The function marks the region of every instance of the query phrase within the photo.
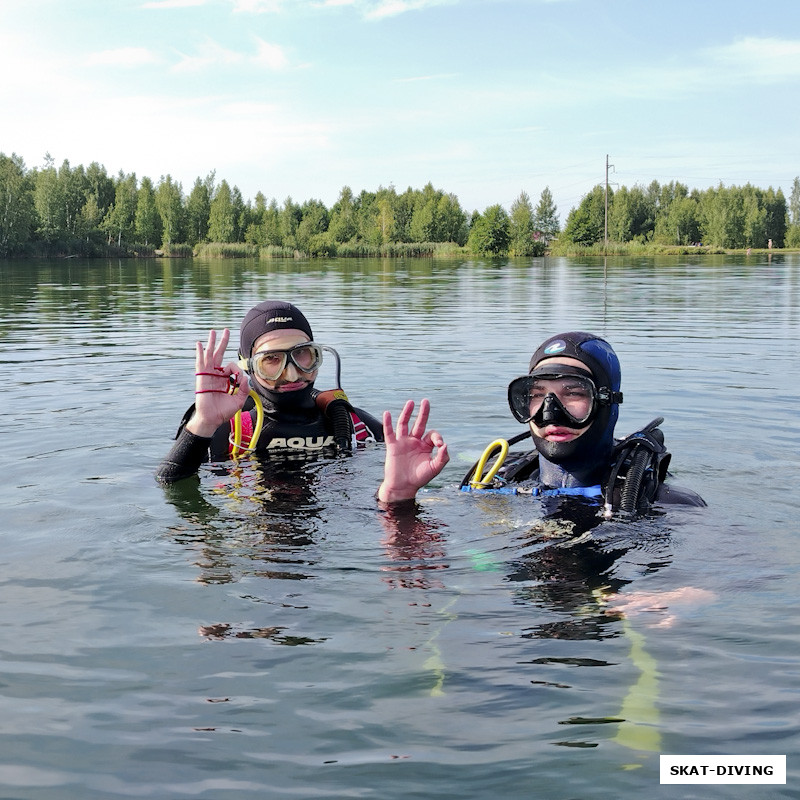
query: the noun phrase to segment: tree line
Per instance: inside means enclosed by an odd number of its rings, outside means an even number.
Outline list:
[[[97,163],[72,167],[67,159],[58,168],[48,154],[42,167],[28,170],[20,156],[0,154],[0,256],[79,254],[83,255],[150,254],[159,250],[173,254],[190,253],[205,244],[243,245],[241,252],[258,253],[265,250],[279,254],[336,255],[342,252],[373,254],[390,244],[449,244],[478,252],[540,255],[559,229],[557,211],[548,188],[535,209],[524,191],[514,203],[509,216],[499,204],[468,216],[455,195],[428,186],[399,193],[392,187],[354,194],[346,185],[330,209],[314,198],[298,204],[290,196],[281,204],[259,192],[253,202],[244,200],[239,189],[224,180],[216,182],[215,172],[196,180],[188,194],[170,175],[162,176],[156,185],[148,176],[138,180],[134,173],[111,176]]]
[[[725,248],[800,246],[800,178],[796,178],[788,205],[781,190],[720,186],[699,192],[677,182],[608,190],[596,185],[568,215],[562,232],[550,189],[545,187],[536,206],[523,190],[507,211],[499,203],[468,215],[455,195],[428,185],[400,193],[392,186],[356,194],[346,185],[330,209],[317,199],[296,203],[290,196],[281,204],[259,192],[253,201],[245,201],[238,187],[211,174],[196,179],[189,193],[168,174],[157,181],[121,171],[113,177],[98,162],[72,167],[66,159],[58,168],[48,153],[42,167],[27,169],[20,156],[0,154],[0,257],[35,255],[150,255],[158,251],[174,255],[189,255],[217,244],[222,254],[335,256],[340,255],[431,254],[447,248],[478,253],[519,256],[543,255],[549,247],[566,253],[572,247],[593,247],[606,241],[674,246],[700,243]]]
[[[727,249],[800,247],[800,177],[795,177],[788,205],[781,189],[761,189],[751,185],[726,187],[721,185],[701,191],[691,190],[679,181],[661,185],[655,180],[647,187],[621,187],[616,191],[608,190],[608,198],[603,186],[597,185],[568,216],[560,242],[591,247],[601,241],[679,246],[702,244]]]

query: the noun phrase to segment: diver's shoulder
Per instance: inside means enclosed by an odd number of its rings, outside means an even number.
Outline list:
[[[659,485],[657,493],[655,498],[655,502],[666,504],[685,505],[699,507],[704,507],[708,505],[703,498],[697,493],[692,490],[685,487],[677,486],[668,482],[664,482]]]
[[[359,407],[351,406],[354,413],[360,422],[364,424],[371,434],[375,441],[381,442],[384,440],[382,420]]]

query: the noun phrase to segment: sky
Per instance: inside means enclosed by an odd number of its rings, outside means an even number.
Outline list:
[[[611,188],[678,181],[698,190],[721,184],[781,188],[788,199],[795,176],[800,175],[800,2],[796,0],[663,0],[658,4],[634,0],[1,0],[0,11],[0,153],[20,155],[28,168],[41,167],[48,152],[58,165],[101,163],[111,176],[121,171],[157,181],[169,173],[188,194],[196,179],[210,174],[239,188],[245,200],[321,200],[329,209],[346,185],[356,193],[394,186],[398,192],[427,185],[456,195],[467,214],[500,203],[507,211],[524,190],[535,205],[548,187],[562,221],[592,188],[608,179]]]

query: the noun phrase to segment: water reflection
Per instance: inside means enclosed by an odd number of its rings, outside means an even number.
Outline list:
[[[390,588],[422,589],[445,588],[444,580],[431,572],[449,569],[449,564],[446,558],[446,526],[425,519],[415,501],[387,507],[378,514],[385,534],[382,540],[389,563],[381,569],[390,574],[383,579]]]
[[[197,582],[208,585],[260,581],[298,582],[315,578],[312,547],[318,542],[323,505],[318,496],[321,463],[258,461],[249,459],[246,463],[216,466],[204,471],[203,479],[190,478],[164,488],[165,495],[187,523],[185,527],[170,529],[173,539],[193,553],[198,573]],[[279,624],[249,626],[240,622],[216,622],[200,625],[199,634],[210,640],[237,639],[267,639],[276,644],[294,646],[320,643],[328,637],[313,637],[287,631],[287,627]],[[267,591],[267,595],[250,597],[255,604],[284,608],[304,609],[304,605],[277,598],[275,593]]]
[[[397,796],[434,797],[608,797],[675,796],[658,788],[657,750],[688,753],[797,751],[797,516],[796,377],[800,368],[800,257],[557,260],[292,263],[4,263],[0,272],[0,363],[3,367],[4,553],[4,775],[15,798],[128,798],[133,790],[155,797],[236,793],[238,798],[372,796],[378,786]],[[151,478],[191,397],[194,341],[268,296],[302,301],[325,340],[341,351],[347,392],[376,412],[430,392],[434,422],[454,445],[453,469],[420,504],[419,516],[388,532],[373,502],[381,463],[379,451],[310,468],[299,488],[290,477],[271,494],[248,477],[208,472],[166,494]],[[466,499],[453,488],[490,440],[510,433],[505,393],[508,378],[525,371],[530,349],[553,331],[585,328],[606,334],[623,357],[627,395],[619,430],[628,433],[662,413],[676,481],[701,491],[710,506],[631,524],[564,528],[535,502]],[[770,423],[741,444],[754,419]]]

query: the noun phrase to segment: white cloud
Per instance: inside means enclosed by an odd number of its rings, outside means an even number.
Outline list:
[[[135,47],[124,47],[118,49],[99,51],[88,55],[85,62],[89,66],[105,65],[109,66],[132,67],[157,63],[161,60],[158,56],[147,48]]]
[[[445,5],[451,5],[459,1],[457,0],[367,0],[364,4],[364,9],[365,17],[369,19],[380,19],[412,11],[422,10],[431,7]]]
[[[354,7],[365,19],[381,19],[412,11],[417,11],[436,6],[456,4],[462,0],[294,0],[290,3],[286,0],[229,0],[235,12],[248,13],[276,13],[286,10],[293,10],[305,6],[315,9],[323,9],[347,7]],[[164,2],[179,2],[182,0],[164,0]]]
[[[176,72],[196,72],[210,68],[225,67],[250,66],[266,68],[272,71],[280,71],[288,68],[290,63],[285,51],[281,46],[255,37],[255,52],[245,52],[224,47],[211,39],[207,39],[198,47],[196,54],[181,54],[181,59],[172,69]]]
[[[650,101],[659,97],[663,102],[676,101],[696,102],[697,98],[769,83],[796,80],[800,75],[800,40],[760,39],[750,37],[720,47],[700,49],[692,54],[658,62],[652,61],[634,68],[632,64],[624,61],[617,66],[596,70],[590,75],[579,72],[563,72],[557,75],[540,75],[537,81],[526,87],[510,86],[496,90],[478,85],[470,87],[474,105],[499,108],[506,104],[545,104],[549,107],[591,106],[600,101],[605,105],[615,101]]]
[[[289,66],[289,60],[283,48],[278,45],[264,41],[259,38],[256,39],[257,49],[257,53],[251,60],[254,65],[260,65],[274,71],[279,71],[285,69]]]
[[[747,37],[723,47],[713,48],[708,51],[711,60],[732,71],[738,76],[748,76],[759,80],[774,81],[797,78],[800,74],[800,40]]]
[[[448,80],[459,77],[457,73],[441,73],[439,74],[435,74],[409,77],[405,78],[399,78],[394,80],[395,83],[408,83],[432,81],[444,80]]]
[[[39,117],[58,119],[61,112],[70,118],[70,103],[81,102],[89,95],[90,89],[85,82],[72,76],[73,70],[77,65],[72,56],[61,57],[45,49],[38,49],[34,40],[12,35],[5,36],[0,31],[0,74],[7,77],[0,82],[0,117],[3,121],[3,137],[13,141],[13,130],[30,131],[22,134],[16,140],[21,143],[27,142],[32,134],[37,135],[45,133],[52,140],[54,133],[50,128],[43,131],[28,122]]]
[[[196,72],[211,67],[240,65],[245,62],[245,55],[241,52],[222,47],[209,37],[198,48],[198,52],[193,55],[181,54],[181,60],[172,69],[177,72]]]
[[[150,2],[143,3],[141,7],[147,9],[157,9],[178,8],[202,6],[206,4],[208,0],[150,0]]]
[[[231,0],[234,12],[249,13],[277,13],[283,10],[284,4],[284,0]]]

